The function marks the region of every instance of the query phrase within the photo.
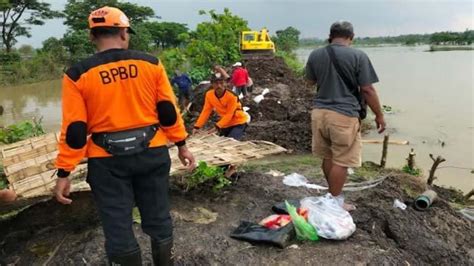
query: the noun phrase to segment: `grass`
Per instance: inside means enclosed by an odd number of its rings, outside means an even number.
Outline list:
[[[310,154],[305,154],[291,155],[285,154],[283,155],[278,155],[266,157],[262,159],[249,161],[239,169],[244,171],[265,173],[271,170],[277,170],[287,175],[295,172],[303,175],[309,179],[307,180],[322,180],[324,177],[321,167],[322,160]],[[354,173],[349,175],[348,179],[353,182],[370,180],[380,176],[380,171],[377,164],[370,162],[364,162],[361,168],[354,168]]]

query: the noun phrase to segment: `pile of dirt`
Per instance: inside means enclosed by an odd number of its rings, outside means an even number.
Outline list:
[[[252,117],[252,121],[247,129],[246,139],[258,139],[270,141],[294,151],[305,152],[311,150],[311,128],[310,113],[314,96],[314,90],[306,86],[303,78],[297,77],[280,57],[276,57],[271,60],[255,60],[244,62],[247,68],[251,77],[253,78],[256,88],[253,96],[258,95],[264,88],[268,88],[270,92],[263,96],[266,98],[257,104],[250,100],[245,103],[250,108],[249,113]]]
[[[241,173],[239,178],[230,188],[218,194],[200,191],[182,192],[174,188],[171,193],[175,241],[175,261],[177,265],[272,265],[276,264],[341,265],[345,264],[402,265],[440,264],[445,265],[473,265],[474,235],[471,222],[465,220],[442,199],[438,201],[426,212],[418,212],[410,206],[405,210],[392,208],[393,200],[398,199],[409,204],[412,200],[405,190],[409,188],[410,192],[420,193],[425,187],[412,177],[392,175],[377,187],[359,192],[349,192],[345,195],[358,206],[352,214],[358,230],[346,241],[322,240],[318,243],[294,242],[298,245],[283,250],[265,245],[254,245],[233,239],[228,236],[239,224],[241,220],[256,222],[271,214],[272,205],[287,199],[299,199],[317,194],[309,189],[288,187],[282,184],[282,178],[256,173]],[[52,265],[99,265],[105,262],[103,233],[98,224],[97,215],[89,193],[82,193],[74,196],[73,205],[62,206],[53,201],[38,204],[24,211],[12,220],[0,223],[0,255],[6,262],[18,265],[36,265],[48,262]],[[142,248],[145,263],[149,265],[151,260],[148,237],[142,233],[138,225],[134,225],[135,233]],[[215,214],[199,218],[200,210]]]

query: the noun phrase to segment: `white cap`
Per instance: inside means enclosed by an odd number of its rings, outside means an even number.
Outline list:
[[[241,62],[237,62],[233,65],[231,66],[235,67],[239,67],[243,65],[242,64]]]

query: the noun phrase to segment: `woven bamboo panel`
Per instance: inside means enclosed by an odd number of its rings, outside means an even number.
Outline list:
[[[232,164],[237,165],[241,164],[248,160],[260,158],[267,155],[281,153],[287,150],[271,142],[259,141],[237,141],[233,139],[218,136],[214,134],[206,135],[195,136],[187,140],[187,144],[189,149],[193,154],[197,162],[200,161],[204,161],[209,165],[214,165],[216,166]],[[170,173],[172,175],[178,175],[187,170],[181,163],[177,155],[177,148],[173,146],[170,150],[170,156],[172,161]]]
[[[23,141],[10,145],[0,147],[0,154],[2,155],[5,172],[11,188],[17,193],[19,200],[37,197],[50,196],[56,180],[54,161],[58,153],[57,148],[58,134],[52,133],[44,136]],[[281,153],[287,151],[283,148],[270,142],[258,141],[240,141],[211,134],[194,136],[187,140],[189,150],[193,153],[196,161],[204,161],[208,164],[217,166],[233,164],[238,165],[248,160],[259,158],[271,154]],[[90,190],[89,186],[84,180],[87,164],[81,162],[72,174],[73,184],[72,191],[79,191]],[[178,175],[187,170],[181,163],[177,155],[177,147],[170,147],[170,154],[172,163],[170,175]]]
[[[51,151],[55,151],[56,147],[47,146],[49,144],[53,144],[57,145],[59,137],[59,133],[50,133],[39,137],[35,137],[25,140],[21,141],[11,144],[0,146],[0,157],[3,161],[3,165],[10,165],[23,160],[27,158],[34,158],[37,153],[43,154],[44,150],[42,151],[38,151],[38,147],[44,149]]]
[[[19,200],[29,198],[47,195],[51,195],[51,190],[54,186],[56,181],[54,162],[58,152],[57,147],[58,145],[59,133],[51,133],[38,137],[32,138],[9,145],[0,146],[0,155],[6,176],[11,188],[16,192]],[[82,177],[85,173],[86,165],[79,165],[76,170],[72,172],[72,177]]]

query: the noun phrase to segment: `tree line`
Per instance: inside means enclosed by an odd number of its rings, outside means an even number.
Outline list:
[[[410,34],[395,36],[373,37],[356,37],[354,40],[354,44],[361,45],[378,45],[382,44],[413,45],[421,44],[432,45],[430,44],[439,45],[471,45],[474,41],[474,30],[467,29],[463,32],[438,32],[430,34]],[[300,46],[324,45],[327,41],[323,39],[313,38],[306,38],[299,41]]]

